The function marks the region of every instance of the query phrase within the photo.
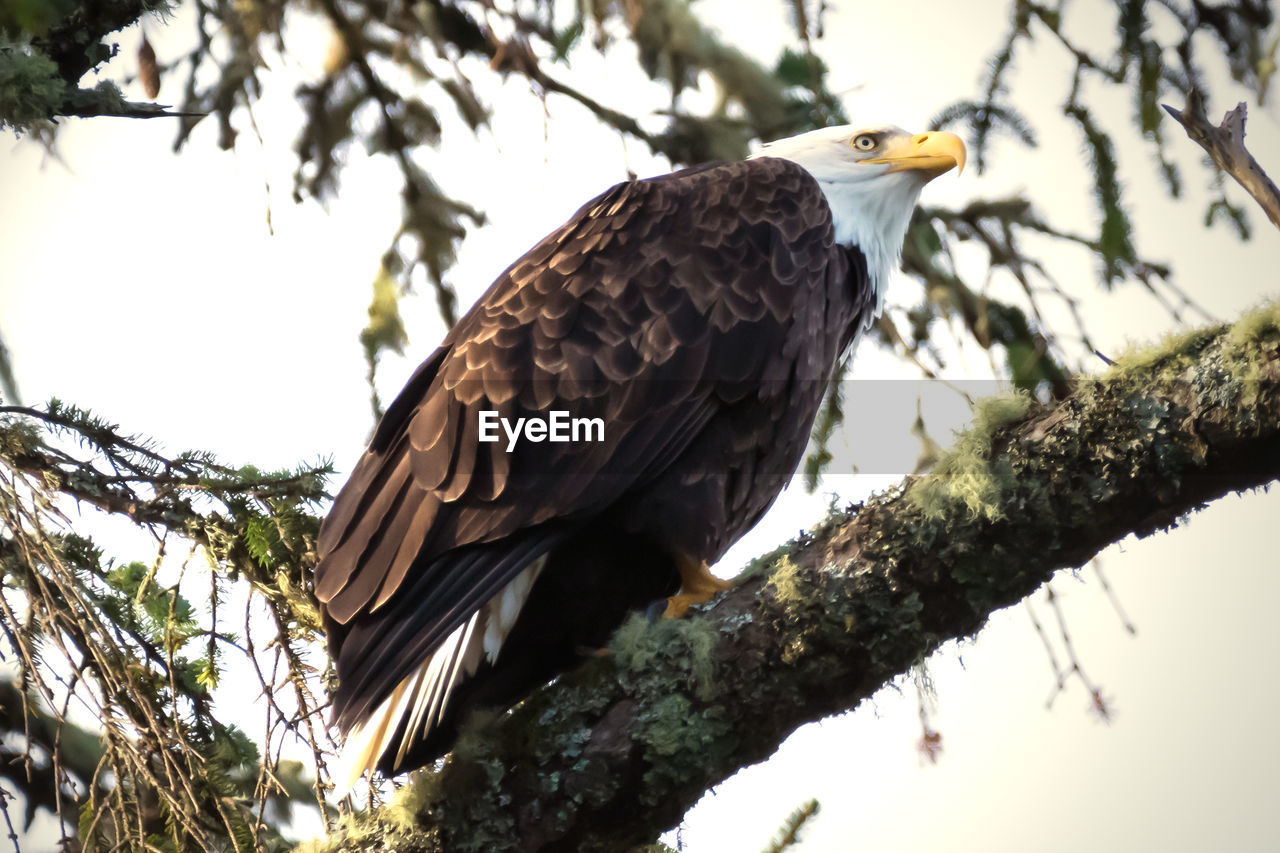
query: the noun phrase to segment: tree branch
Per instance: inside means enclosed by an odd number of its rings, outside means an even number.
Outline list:
[[[1222,123],[1216,127],[1209,122],[1198,94],[1194,90],[1188,95],[1185,109],[1180,111],[1166,104],[1162,106],[1185,130],[1189,138],[1205,149],[1217,167],[1228,174],[1246,190],[1262,208],[1272,223],[1280,229],[1280,190],[1244,146],[1247,107],[1243,101],[1225,115]]]
[[[745,765],[765,759],[797,726],[855,706],[949,640],[978,632],[992,612],[1031,594],[1059,568],[1078,566],[1130,533],[1145,537],[1225,493],[1253,488],[1280,477],[1280,303],[1273,303],[1234,324],[1187,332],[1155,347],[1128,353],[1103,377],[1078,380],[1072,396],[1049,408],[1017,395],[979,403],[976,424],[942,459],[936,471],[829,519],[809,535],[752,564],[737,587],[691,618],[647,624],[638,617],[617,632],[608,658],[593,660],[539,691],[510,713],[472,721],[443,769],[420,772],[390,806],[346,826],[328,842],[337,850],[616,850],[650,841],[680,818],[705,790]]]

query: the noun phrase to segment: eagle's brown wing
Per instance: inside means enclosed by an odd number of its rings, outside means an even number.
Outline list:
[[[786,160],[767,158],[689,170],[656,179],[619,184],[593,201],[504,272],[414,375],[388,411],[321,529],[314,591],[322,603],[341,683],[334,705],[340,725],[381,699],[439,643],[547,548],[668,469],[715,415],[763,377],[788,373],[779,365],[799,323],[811,323],[827,306],[800,304],[830,262],[833,238],[829,210],[817,184],[804,170]],[[599,442],[535,443],[479,442],[480,411],[490,409],[509,420],[563,410],[575,418],[603,418],[605,439]]]

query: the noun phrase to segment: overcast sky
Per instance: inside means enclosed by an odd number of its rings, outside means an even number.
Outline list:
[[[915,690],[907,679],[855,712],[800,729],[771,760],[721,784],[690,813],[680,837],[692,853],[760,849],[793,808],[816,796],[823,810],[806,831],[800,850],[1109,851],[1275,850],[1280,844],[1280,747],[1274,606],[1280,595],[1273,530],[1280,503],[1273,494],[1224,499],[1174,531],[1108,549],[1104,568],[1139,632],[1129,637],[1090,571],[1055,580],[1081,659],[1117,710],[1111,725],[1098,723],[1077,683],[1045,710],[1053,680],[1023,605],[998,613],[976,641],[946,647],[930,661],[944,751],[937,766],[920,766]],[[27,402],[58,396],[160,440],[167,449],[208,448],[227,461],[272,467],[332,454],[344,473],[359,454],[370,427],[359,342],[376,261],[399,220],[394,169],[355,151],[345,173],[342,198],[328,209],[290,202],[293,135],[298,121],[292,81],[315,76],[324,37],[291,40],[291,60],[269,59],[268,99],[255,109],[264,144],[245,129],[234,152],[218,152],[208,125],[178,157],[170,151],[173,129],[160,121],[65,121],[55,163],[31,143],[0,139],[0,324]],[[447,188],[487,211],[490,224],[469,238],[450,277],[468,305],[500,270],[590,197],[634,170],[644,176],[666,169],[637,143],[622,144],[566,101],[537,102],[514,81],[484,92],[497,107],[493,133],[446,146]],[[921,129],[943,104],[975,94],[985,61],[1006,29],[1004,0],[962,3],[845,3],[830,17],[821,53],[855,123]],[[1215,316],[1226,320],[1275,290],[1280,241],[1261,215],[1253,215],[1256,238],[1244,246],[1224,229],[1204,231],[1201,154],[1166,121],[1171,150],[1189,178],[1187,199],[1172,202],[1162,193],[1148,150],[1133,138],[1128,97],[1105,95],[1092,100],[1117,135],[1122,172],[1140,253],[1173,264],[1179,283]],[[1055,226],[1088,232],[1096,228],[1079,134],[1058,115],[1068,66],[1062,51],[1042,38],[1019,57],[1013,98],[1033,119],[1042,145],[1030,151],[1001,143],[986,174],[947,175],[926,188],[927,203],[949,203],[1026,191]],[[1105,351],[1155,337],[1176,324],[1137,286],[1103,294],[1087,254],[1051,249],[1049,268],[1080,297],[1094,341]],[[724,559],[722,575],[818,519],[831,493],[850,501],[897,478],[835,474],[811,497],[793,486],[766,520]],[[699,13],[752,54],[773,57],[785,32],[783,4],[701,0]],[[385,400],[433,347],[443,331],[430,293],[403,305],[411,342],[406,359],[387,358],[379,374]],[[661,109],[665,100],[589,53],[581,59],[579,85],[625,110]],[[1252,110],[1249,145],[1263,166],[1280,175],[1280,133],[1274,108]],[[865,345],[856,358],[858,378],[911,377],[912,371]],[[187,42],[191,21],[179,14],[169,34],[150,26],[162,63]],[[854,400],[849,415],[889,441],[907,429]],[[985,357],[963,352],[949,362],[949,377],[980,380],[992,374]],[[1110,3],[1073,4],[1100,32],[1083,40],[1106,45]],[[1216,67],[1211,75],[1216,112],[1247,97]],[[912,283],[899,279],[889,294],[890,305],[914,300]],[[122,57],[133,56],[137,34],[122,35]],[[1034,599],[1042,621],[1051,619],[1041,594]],[[179,98],[169,80],[160,100]]]

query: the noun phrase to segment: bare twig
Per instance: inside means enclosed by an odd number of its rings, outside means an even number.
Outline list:
[[[1205,149],[1217,167],[1227,173],[1247,191],[1262,208],[1272,223],[1280,229],[1280,190],[1244,146],[1247,107],[1244,101],[1225,114],[1221,124],[1215,127],[1206,117],[1203,104],[1197,92],[1193,90],[1188,96],[1184,110],[1180,111],[1166,104],[1161,106],[1185,129],[1190,139]]]
[[[1077,655],[1068,630],[1065,616],[1059,603],[1059,598],[1052,586],[1048,584],[1046,592],[1046,600],[1054,614],[1059,630],[1059,638],[1068,658],[1069,666],[1059,671],[1057,689],[1050,698],[1047,706],[1051,707],[1056,696],[1064,691],[1066,679],[1073,675],[1078,677],[1090,694],[1093,709],[1103,721],[1110,722],[1111,712],[1104,698],[1100,687],[1087,676]]]
[[[1125,630],[1132,635],[1137,635],[1137,629],[1124,610],[1117,596],[1103,572],[1101,558],[1095,558],[1090,564],[1098,578],[1107,597],[1120,619]]]
[[[19,838],[13,825],[8,807],[8,801],[14,796],[9,792],[0,786],[0,814],[2,814],[8,831],[7,836],[11,842],[15,853],[20,853]]]
[[[913,679],[916,690],[918,703],[918,715],[922,731],[921,737],[917,743],[917,749],[922,761],[926,760],[931,764],[936,764],[942,751],[942,734],[932,727],[930,718],[935,700],[934,689],[925,663],[916,668],[913,673]]]

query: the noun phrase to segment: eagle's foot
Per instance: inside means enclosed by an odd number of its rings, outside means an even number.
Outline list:
[[[684,616],[691,605],[705,602],[712,596],[695,596],[681,593],[666,599],[666,607],[660,617],[667,619],[678,619]]]
[[[721,579],[711,574],[707,562],[681,555],[676,560],[681,578],[681,589],[680,593],[667,599],[667,605],[662,614],[662,618],[682,618],[691,605],[705,603],[717,594],[733,587],[735,582]]]

